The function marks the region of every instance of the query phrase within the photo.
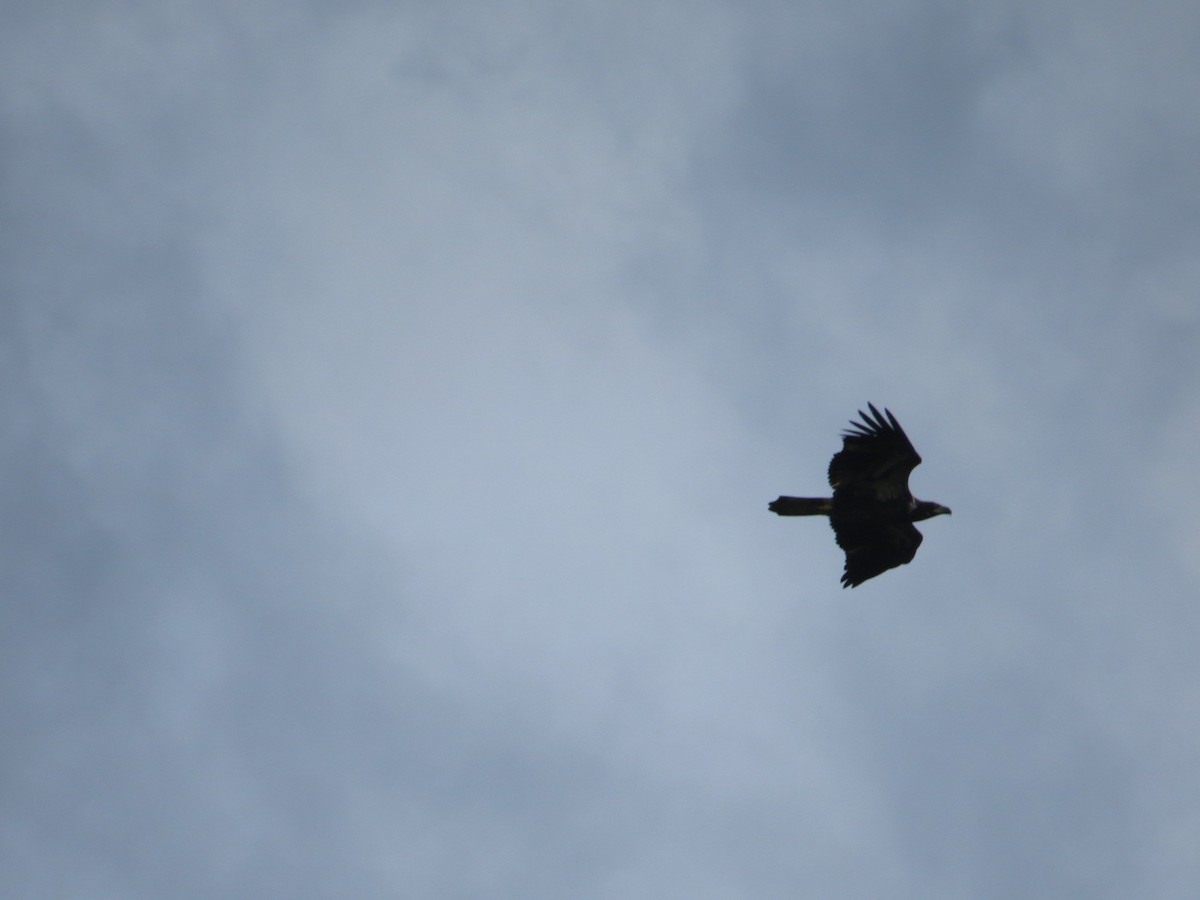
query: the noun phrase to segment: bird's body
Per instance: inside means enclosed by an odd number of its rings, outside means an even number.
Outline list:
[[[844,587],[856,586],[887,570],[912,561],[923,539],[912,523],[951,512],[940,504],[914,499],[908,487],[909,474],[922,461],[896,419],[886,408],[883,415],[870,403],[870,415],[860,412],[863,422],[854,422],[843,434],[843,449],[834,455],[828,472],[833,498],[804,498],[781,496],[770,504],[769,509],[781,516],[829,515],[838,545],[846,552],[846,566],[841,580]]]

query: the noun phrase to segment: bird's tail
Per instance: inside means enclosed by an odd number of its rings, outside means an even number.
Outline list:
[[[832,508],[832,500],[827,498],[805,498],[785,496],[781,496],[769,504],[769,510],[781,516],[795,516],[830,515]]]

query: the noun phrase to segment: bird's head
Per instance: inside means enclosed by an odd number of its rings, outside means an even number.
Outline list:
[[[937,503],[928,501],[916,501],[913,509],[912,518],[913,521],[921,521],[942,514],[951,515],[951,510],[947,507]]]

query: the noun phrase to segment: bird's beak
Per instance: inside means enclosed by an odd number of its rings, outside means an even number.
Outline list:
[[[938,510],[939,513],[943,513],[948,515],[952,514],[952,510],[947,507],[939,505]]]

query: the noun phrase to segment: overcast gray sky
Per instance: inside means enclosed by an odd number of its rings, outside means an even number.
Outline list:
[[[371,2],[51,2],[0,8],[0,397],[3,403],[0,574],[0,891],[8,898],[523,898],[1191,898],[1200,894],[1200,296],[1200,8],[1194,3],[684,0]],[[868,400],[893,409],[925,458],[913,490],[956,511],[927,523],[918,559],[853,591],[840,590],[841,554],[824,522],[774,518],[765,507],[778,493],[819,494],[841,427]]]

